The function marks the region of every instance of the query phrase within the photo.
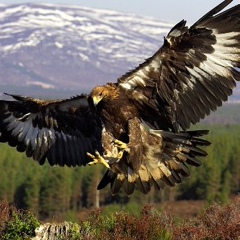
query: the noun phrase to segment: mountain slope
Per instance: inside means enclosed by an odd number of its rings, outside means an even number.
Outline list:
[[[168,32],[173,24],[144,17],[121,13],[113,11],[93,9],[89,8],[46,4],[20,4],[8,5],[0,4],[0,92],[20,93],[29,95],[52,95],[52,92],[61,96],[86,92],[96,85],[100,85],[112,81],[116,81],[121,75],[135,67],[145,59],[151,56],[163,44],[163,38]],[[235,90],[235,95],[231,98],[235,101],[240,101],[240,88]]]
[[[80,7],[66,7],[54,5],[40,4],[23,4],[19,5],[0,5],[0,69],[1,73],[0,84],[4,84],[18,86],[40,86],[46,89],[57,88],[72,89],[80,91],[89,89],[98,84],[103,84],[109,81],[116,81],[116,78],[120,76],[135,66],[154,53],[162,43],[163,37],[169,30],[172,24],[157,21],[146,18],[123,14],[112,11],[99,10]]]

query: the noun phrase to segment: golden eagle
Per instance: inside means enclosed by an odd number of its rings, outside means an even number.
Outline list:
[[[121,186],[128,195],[132,194],[135,188],[144,193],[148,193],[152,185],[159,189],[163,188],[166,184],[172,186],[181,182],[183,176],[189,176],[188,165],[198,166],[202,163],[196,158],[208,155],[201,147],[209,145],[208,141],[200,138],[209,132],[204,130],[188,131],[189,126],[198,122],[228,99],[240,78],[240,74],[237,69],[240,65],[240,4],[221,12],[232,0],[225,0],[190,27],[188,29],[184,20],[175,25],[164,39],[164,44],[155,54],[133,70],[120,77],[117,82],[95,87],[89,95],[82,95],[65,100],[46,100],[14,95],[14,101],[0,101],[0,141],[5,142],[42,164],[47,160],[51,165],[70,166],[81,166],[101,162],[108,168],[97,189],[101,189],[110,183],[112,194],[117,194]]]

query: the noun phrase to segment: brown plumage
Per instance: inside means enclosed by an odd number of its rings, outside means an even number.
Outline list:
[[[201,162],[197,158],[208,155],[200,148],[209,145],[208,141],[200,138],[209,132],[204,130],[194,131],[188,131],[189,126],[196,123],[218,107],[227,100],[240,77],[240,73],[236,68],[240,68],[240,4],[220,13],[232,0],[225,0],[189,28],[182,21],[173,27],[165,39],[162,47],[151,57],[135,69],[120,77],[117,82],[95,87],[89,95],[82,95],[70,99],[50,101],[12,95],[15,101],[0,101],[0,141],[5,142],[42,164],[47,160],[52,165],[82,166],[92,162],[92,158],[97,162],[102,162],[108,169],[98,186],[98,190],[110,184],[112,194],[117,194],[122,187],[127,195],[131,195],[135,188],[147,194],[153,186],[160,190],[166,185],[173,186],[190,174],[187,165],[200,166]]]

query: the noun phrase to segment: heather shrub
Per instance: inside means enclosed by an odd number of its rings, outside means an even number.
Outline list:
[[[0,206],[0,225],[1,223],[0,235],[2,240],[21,240],[28,239],[33,236],[35,235],[35,230],[40,224],[39,222],[33,214],[27,211],[21,211],[16,209],[15,206],[10,206],[6,203],[1,203]]]
[[[192,239],[193,240],[209,239],[214,240],[227,240],[240,239],[240,197],[237,197],[232,203],[222,206],[218,204],[214,203],[209,207],[201,214],[195,218],[189,220],[184,222],[181,226],[175,226],[173,234],[173,239],[186,240]]]
[[[145,206],[139,216],[138,216],[122,211],[114,213],[108,216],[102,215],[100,211],[94,211],[88,218],[88,219],[80,223],[83,239],[102,239],[103,235],[105,239],[113,239],[124,240],[139,239],[146,240],[144,239],[168,240],[172,239],[171,234],[167,229],[167,226],[173,225],[173,218],[164,212],[160,213],[154,210],[153,206]]]
[[[5,223],[9,220],[10,216],[10,209],[9,204],[6,202],[0,202],[0,233],[1,233],[5,226]],[[14,210],[17,210],[13,207],[11,207],[15,209]],[[12,212],[13,210],[13,209],[11,210]]]
[[[224,240],[240,239],[240,197],[238,197],[230,203],[225,205],[215,204],[211,205],[195,217],[190,217],[186,218],[173,216],[175,215],[169,211],[159,210],[159,206],[145,206],[140,213],[136,214],[131,213],[121,210],[106,214],[103,209],[97,209],[90,211],[86,211],[84,216],[82,215],[78,222],[72,224],[68,232],[67,239],[72,240],[80,239],[87,240],[109,239],[126,240],[138,240],[136,239],[146,240]],[[17,210],[13,207],[5,203],[0,203],[0,213],[1,239],[5,240],[10,239],[28,239],[33,236],[35,228],[39,226],[38,220],[29,212]],[[58,239],[66,239],[66,236],[58,236]]]
[[[145,240],[149,239],[172,240],[218,240],[225,240],[240,239],[240,196],[231,203],[226,205],[213,204],[196,217],[185,219],[178,217],[174,217],[172,213],[157,210],[156,207],[150,206],[144,207],[140,215],[130,214],[124,211],[117,212],[107,216],[103,215],[100,210],[92,212],[86,220],[81,223],[81,232],[83,239],[102,239],[103,235],[105,239],[115,239],[124,240],[141,239]]]

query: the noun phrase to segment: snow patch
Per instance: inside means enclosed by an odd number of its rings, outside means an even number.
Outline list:
[[[28,86],[36,86],[40,87],[44,89],[54,89],[55,87],[54,85],[46,83],[39,81],[27,81],[26,84]]]
[[[64,45],[63,44],[59,42],[55,42],[55,44],[57,47],[61,49],[61,47],[62,49]]]

